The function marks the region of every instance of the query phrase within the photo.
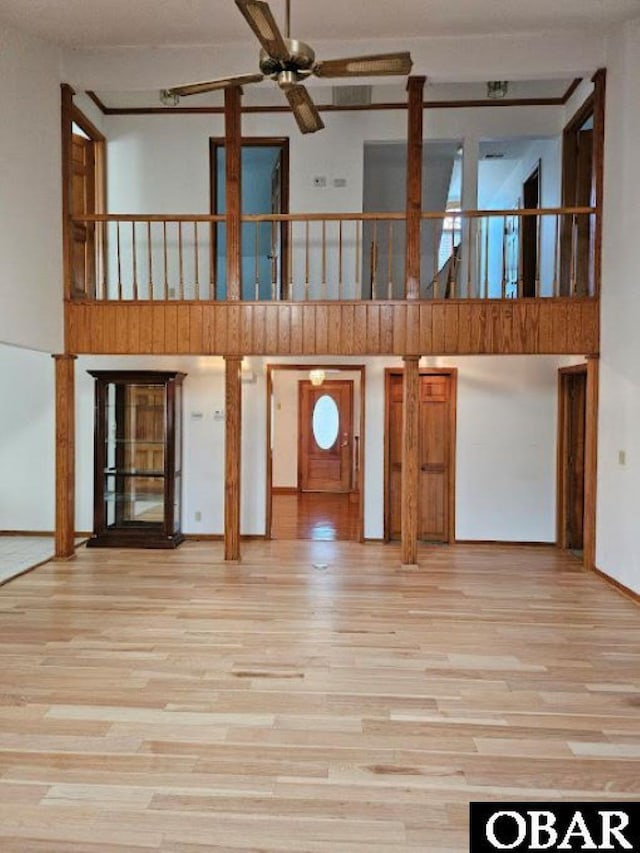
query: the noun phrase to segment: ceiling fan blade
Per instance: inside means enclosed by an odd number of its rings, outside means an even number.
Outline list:
[[[237,6],[265,50],[269,56],[281,61],[287,61],[290,56],[290,51],[270,9],[269,4],[260,0],[235,0]]]
[[[264,79],[264,75],[256,73],[225,77],[210,81],[197,82],[174,87],[164,91],[170,96],[185,96],[210,92],[234,86],[240,86],[260,82]]]
[[[346,77],[369,76],[398,75],[409,75],[413,64],[409,51],[396,53],[361,56],[323,61],[317,63],[314,70],[314,74],[319,77]]]
[[[291,107],[300,130],[303,134],[316,132],[324,128],[325,126],[314,102],[305,87],[301,85],[294,85],[285,88],[284,92]]]

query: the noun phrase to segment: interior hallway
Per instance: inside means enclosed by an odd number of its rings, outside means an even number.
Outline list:
[[[275,493],[272,497],[272,538],[276,540],[354,541],[359,541],[360,502],[358,493],[341,493],[299,492],[294,494]]]
[[[2,722],[2,773],[0,777],[0,846],[5,853],[38,851],[177,850],[362,851],[369,853],[467,849],[468,801],[488,799],[636,800],[640,785],[640,625],[637,606],[554,548],[490,546],[422,547],[419,571],[400,570],[396,545],[313,542],[246,542],[241,565],[224,565],[222,543],[186,543],[174,552],[79,549],[76,560],[48,564],[0,589],[0,718]]]

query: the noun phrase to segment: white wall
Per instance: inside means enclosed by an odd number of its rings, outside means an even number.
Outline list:
[[[0,530],[52,531],[54,522],[55,469],[54,460],[54,366],[52,358],[44,353],[0,344]]]
[[[481,540],[555,542],[556,523],[557,371],[559,367],[579,360],[553,357],[490,357],[437,358],[437,366],[458,366],[456,533],[458,539]]]
[[[62,349],[61,153],[60,108],[60,51],[43,42],[3,26],[0,30],[0,112],[2,124],[0,135],[0,309],[0,341],[54,352]]]
[[[603,271],[601,307],[600,415],[599,424],[596,564],[600,569],[640,593],[640,549],[638,543],[640,512],[640,343],[640,239],[640,161],[638,157],[638,141],[640,137],[640,104],[637,82],[640,78],[640,20],[626,25],[612,35],[608,43],[607,116],[606,128]],[[626,453],[626,465],[618,464],[619,451]]]

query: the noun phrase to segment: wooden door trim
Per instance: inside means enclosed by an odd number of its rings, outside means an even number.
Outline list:
[[[75,91],[67,84],[61,84],[61,140],[62,214],[63,264],[64,292],[65,299],[71,299],[73,288],[73,241],[71,223],[73,194],[72,189],[73,123],[77,124],[92,142],[94,151],[94,213],[101,214],[106,212],[107,184],[107,170],[106,137],[84,114],[73,102]],[[106,251],[102,241],[99,246],[101,253]]]
[[[583,563],[586,570],[596,571],[596,531],[597,509],[597,463],[598,441],[599,385],[599,356],[590,354],[587,358],[586,414],[585,425],[585,474],[584,497],[583,552]]]
[[[242,136],[241,141],[241,148],[246,147],[279,147],[281,151],[281,193],[282,213],[287,215],[290,211],[290,137],[251,136]],[[209,171],[210,193],[210,213],[214,215],[218,214],[217,197],[217,150],[225,147],[225,137],[221,136],[209,137]],[[289,281],[289,234],[286,222],[281,222],[282,255],[281,264],[281,292],[283,293]],[[213,281],[216,282],[217,242],[217,229],[214,223],[211,228],[211,263],[213,271]]]
[[[419,368],[419,376],[440,375],[446,375],[450,377],[449,413],[449,433],[451,437],[449,444],[449,497],[447,535],[447,544],[455,544],[456,472],[457,425],[457,390],[458,368],[453,367],[441,368]],[[390,542],[390,503],[389,499],[390,467],[390,454],[389,450],[390,432],[390,389],[392,376],[404,376],[404,368],[400,367],[385,368],[384,465],[384,542]]]
[[[595,196],[592,202],[596,208],[595,221],[594,256],[594,297],[600,294],[601,276],[602,228],[602,211],[604,188],[604,163],[606,84],[606,69],[600,68],[592,78],[594,91],[587,97],[564,127],[562,137],[562,153],[561,157],[562,167],[562,205],[570,204],[569,189],[575,182],[575,175],[578,132],[591,115],[593,119],[592,178]]]
[[[556,500],[556,545],[562,549],[567,549],[566,522],[566,510],[567,476],[566,451],[568,420],[567,410],[568,402],[566,377],[583,374],[586,378],[585,421],[584,501],[583,518],[583,565],[589,569],[595,569],[595,529],[596,507],[597,449],[598,357],[590,357],[586,363],[558,369],[558,410]]]
[[[365,434],[366,428],[365,416],[366,410],[366,367],[362,364],[336,364],[320,362],[311,363],[279,364],[266,364],[266,421],[267,425],[266,434],[266,519],[265,536],[266,540],[271,540],[272,514],[272,487],[273,473],[271,447],[272,424],[272,416],[271,405],[273,394],[273,373],[280,370],[297,371],[308,371],[312,369],[338,370],[344,372],[360,372],[360,379],[359,462],[357,484],[360,498],[359,503],[358,533],[357,541],[361,543],[365,542],[364,529],[364,511],[365,465],[363,464],[365,457],[366,438]],[[352,411],[352,424],[355,413]]]

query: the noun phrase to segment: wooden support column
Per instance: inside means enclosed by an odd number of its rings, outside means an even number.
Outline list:
[[[605,130],[606,69],[599,69],[592,79],[594,86],[594,107],[593,118],[594,122],[593,139],[593,181],[595,198],[592,198],[592,202],[596,207],[594,249],[594,295],[599,297],[601,282],[602,256],[602,235],[604,188],[604,152]]]
[[[426,77],[422,76],[409,77],[407,86],[408,96],[407,174],[406,213],[406,251],[405,274],[405,295],[407,299],[420,299],[421,247],[422,182],[423,134],[423,102]]]
[[[226,561],[238,561],[240,557],[241,442],[241,371],[242,357],[228,356],[225,360],[225,501],[224,524],[224,556]]]
[[[599,356],[589,356],[587,361],[586,412],[585,435],[585,457],[583,539],[583,563],[585,568],[592,571],[596,568],[596,506],[597,472],[598,414],[599,388]]]
[[[227,301],[237,301],[241,299],[241,157],[242,151],[241,108],[242,89],[237,86],[225,89],[225,149],[226,171],[226,261]]]
[[[417,565],[418,509],[419,475],[418,465],[419,459],[419,356],[408,356],[403,358],[404,364],[402,438],[401,518],[401,562],[406,565]]]
[[[54,355],[55,363],[55,489],[56,493],[55,506],[55,558],[64,559],[74,556],[75,550],[75,387],[74,364],[76,355]]]
[[[72,290],[72,230],[71,226],[72,198],[72,120],[74,90],[67,84],[61,84],[61,108],[62,184],[62,226],[63,248],[63,293],[65,299],[70,299]]]

